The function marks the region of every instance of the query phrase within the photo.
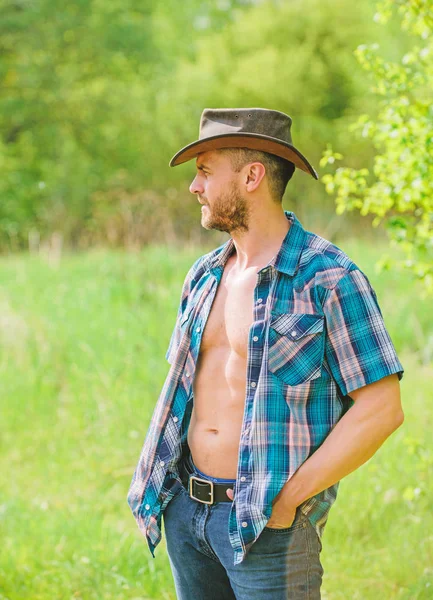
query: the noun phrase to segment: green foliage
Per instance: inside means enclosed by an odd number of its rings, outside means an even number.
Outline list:
[[[244,14],[219,32],[200,39],[194,61],[181,56],[172,81],[176,94],[166,94],[158,105],[158,121],[167,146],[178,148],[191,141],[191,131],[198,131],[198,116],[204,106],[265,106],[286,112],[294,117],[293,130],[294,143],[315,164],[326,141],[332,140],[346,148],[352,145],[346,134],[347,117],[356,111],[360,96],[373,111],[361,68],[356,73],[357,63],[350,50],[355,40],[375,39],[375,32],[371,25],[371,9],[368,3],[351,4],[350,11],[346,0],[307,0],[303,2],[264,2],[254,9]],[[171,177],[182,177],[189,167],[180,166]],[[316,194],[314,186],[308,185],[308,195]],[[297,178],[295,173],[293,196],[297,195]],[[301,188],[306,179],[301,177],[299,183]]]
[[[192,172],[191,164],[171,169],[167,166],[172,154],[195,137],[201,112],[205,106],[264,106],[284,110],[294,117],[293,134],[294,142],[315,166],[326,142],[330,142],[367,164],[373,152],[367,143],[347,137],[347,121],[362,108],[374,113],[376,102],[350,49],[356,43],[375,41],[377,25],[371,22],[372,0],[354,5],[350,0],[310,0],[298,1],[220,0],[211,4],[196,0],[137,3],[93,0],[58,5],[54,0],[36,0],[32,3],[0,0],[0,51],[0,163],[2,174],[0,185],[0,249],[28,247],[28,239],[49,239],[54,233],[70,244],[82,246],[100,242],[122,244],[125,239],[124,231],[134,225],[134,238],[144,243],[158,235],[166,222],[180,237],[190,231],[194,206],[184,201],[190,195],[186,183]],[[305,174],[297,172],[288,191],[292,203],[310,211],[322,211],[328,195]],[[396,37],[392,27],[387,28],[382,43],[391,51]],[[158,213],[147,225],[146,220],[151,211]],[[399,45],[406,43],[399,32]]]
[[[398,260],[394,257],[383,256],[377,265],[379,269],[400,268],[409,270],[423,285],[422,290],[425,295],[433,295],[433,106],[431,92],[433,85],[433,17],[430,0],[411,2],[387,0],[379,4],[375,19],[378,23],[386,24],[396,6],[402,20],[401,25],[404,30],[408,30],[419,42],[397,62],[386,61],[379,53],[379,44],[361,45],[356,48],[355,55],[374,83],[372,90],[379,97],[380,112],[374,119],[363,113],[350,128],[361,136],[370,138],[376,150],[373,168],[339,168],[321,177],[329,194],[336,194],[336,209],[338,214],[348,211],[358,210],[361,215],[374,214],[373,227],[384,221],[392,245],[404,249],[405,257]],[[342,154],[333,151],[329,143],[320,162],[321,167],[343,158]]]
[[[36,229],[42,237],[59,230],[66,239],[75,242],[84,232],[98,228],[93,210],[93,194],[111,190],[142,190],[150,187],[155,171],[162,167],[154,162],[153,148],[159,144],[158,125],[155,121],[155,105],[158,100],[157,93],[180,55],[193,55],[195,46],[190,37],[205,23],[216,31],[232,18],[232,9],[240,5],[246,10],[249,2],[227,1],[222,8],[203,11],[201,0],[186,0],[179,11],[179,2],[146,2],[139,5],[131,0],[104,2],[100,0],[81,1],[57,5],[50,0],[37,0],[31,3],[0,0],[0,48],[2,55],[0,70],[0,162],[2,173],[0,184],[0,245],[14,248],[27,245],[27,237]],[[165,169],[169,153],[166,148]]]

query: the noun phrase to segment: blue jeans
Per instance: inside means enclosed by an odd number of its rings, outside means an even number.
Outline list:
[[[298,509],[292,526],[282,529],[265,527],[241,563],[233,565],[233,551],[228,534],[228,519],[231,502],[217,502],[210,506],[194,500],[183,486],[179,486],[179,490],[169,503],[163,514],[167,551],[174,580],[178,600],[319,600],[323,571],[319,556],[322,546],[315,529],[306,516]],[[235,482],[230,480],[211,477],[198,470],[189,456],[189,461],[197,476],[217,482]]]

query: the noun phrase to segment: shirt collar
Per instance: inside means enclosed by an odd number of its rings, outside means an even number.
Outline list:
[[[304,246],[306,236],[306,232],[301,223],[293,211],[285,211],[284,212],[287,219],[291,221],[291,226],[286,235],[277,254],[267,265],[272,265],[275,269],[293,277],[297,269]],[[224,267],[228,259],[234,251],[234,242],[232,237],[227,242],[212,252],[206,260],[204,266],[207,271],[220,266]]]

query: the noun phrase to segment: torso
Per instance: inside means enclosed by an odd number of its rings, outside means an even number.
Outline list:
[[[193,385],[193,408],[188,433],[188,442],[195,465],[208,476],[236,479],[240,436],[243,420],[246,389],[246,379],[248,336],[253,319],[253,300],[258,268],[253,266],[241,275],[235,275],[233,269],[236,259],[236,252],[227,261],[203,334]]]

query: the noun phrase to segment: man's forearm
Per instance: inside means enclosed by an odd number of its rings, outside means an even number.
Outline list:
[[[307,499],[334,484],[366,462],[376,451],[390,434],[403,423],[403,413],[391,409],[379,402],[371,403],[355,403],[337,423],[323,443],[300,467],[284,486],[279,494],[288,504],[297,506]]]

